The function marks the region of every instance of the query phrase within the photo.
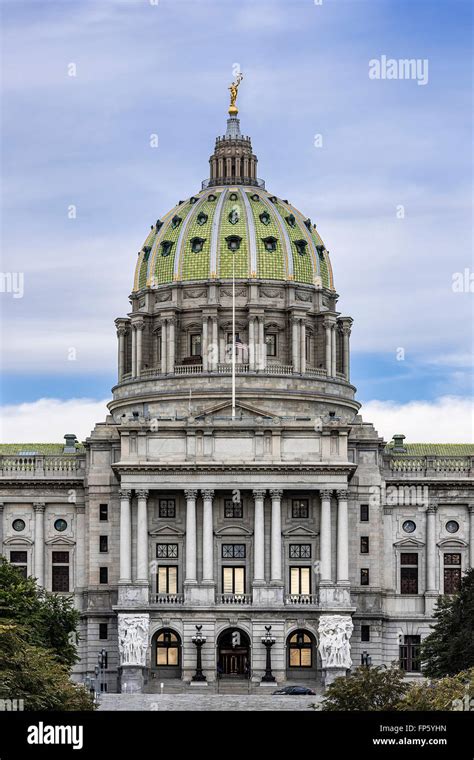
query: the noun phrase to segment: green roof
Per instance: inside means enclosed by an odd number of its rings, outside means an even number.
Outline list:
[[[404,445],[406,451],[402,452],[398,451],[394,452],[396,455],[421,456],[474,456],[474,444],[419,443],[409,443]],[[392,453],[393,441],[387,445],[385,450],[388,454]]]
[[[0,445],[0,455],[32,455],[35,453],[45,455],[60,455],[64,454],[64,443],[5,443]],[[84,445],[76,443],[76,453],[81,454],[85,453]]]

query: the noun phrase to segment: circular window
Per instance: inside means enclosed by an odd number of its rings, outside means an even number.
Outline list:
[[[403,524],[403,528],[404,532],[409,533],[413,533],[416,529],[416,525],[414,521],[410,520],[406,520]]]
[[[453,520],[449,520],[446,524],[446,531],[450,533],[456,533],[459,529],[459,525],[457,521]]]
[[[12,524],[12,526],[14,530],[19,532],[24,530],[26,526],[24,520],[20,519],[15,519]]]
[[[60,532],[66,530],[67,526],[67,522],[63,519],[59,519],[55,521],[54,526],[55,529]]]

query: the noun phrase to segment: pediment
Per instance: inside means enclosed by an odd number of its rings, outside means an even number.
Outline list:
[[[316,537],[320,534],[302,525],[298,525],[284,531],[283,532],[283,536],[291,537],[296,535],[301,536],[312,537],[310,538]]]
[[[46,540],[44,544],[51,545],[56,545],[56,544],[73,546],[76,542],[73,539],[65,537],[54,537],[54,538]]]
[[[25,537],[20,538],[20,537],[13,536],[11,537],[5,538],[4,542],[2,543],[9,545],[23,545],[27,546],[29,545],[33,545],[34,541],[30,539]]]
[[[441,540],[436,544],[440,548],[458,548],[460,549],[468,547],[468,543],[462,539],[454,538],[449,537]]]
[[[173,526],[169,525],[164,525],[153,529],[149,531],[149,535],[152,536],[170,535],[177,536],[185,536],[184,531],[178,529]]]
[[[253,531],[243,526],[235,525],[233,526],[226,526],[222,528],[215,530],[214,533],[215,536],[229,536],[233,535],[238,536],[253,536]]]
[[[266,417],[271,418],[275,417],[274,413],[270,410],[267,410],[250,405],[243,402],[236,402],[236,416],[239,417],[242,413],[242,416]],[[228,400],[205,408],[195,415],[197,419],[208,415],[223,414],[228,413],[230,417],[232,410],[231,401]]]
[[[420,548],[426,545],[424,542],[414,538],[404,538],[392,544],[396,547],[401,548]]]

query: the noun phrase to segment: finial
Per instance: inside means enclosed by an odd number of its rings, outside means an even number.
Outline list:
[[[238,89],[243,78],[243,75],[240,71],[237,75],[236,79],[229,88],[230,94],[230,106],[228,111],[230,116],[236,116],[238,112],[238,109],[236,105],[236,101],[238,93]]]

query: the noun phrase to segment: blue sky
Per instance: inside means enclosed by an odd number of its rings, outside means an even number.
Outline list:
[[[224,132],[231,68],[237,62],[246,76],[239,95],[242,131],[251,135],[261,174],[272,191],[289,199],[316,222],[331,256],[341,312],[353,316],[352,377],[367,410],[377,409],[376,425],[386,434],[382,409],[398,412],[402,426],[419,419],[425,440],[443,408],[452,425],[438,434],[465,441],[470,432],[465,423],[472,386],[473,292],[452,292],[453,273],[472,270],[471,159],[472,122],[471,41],[472,12],[468,0],[340,0],[242,1],[228,0],[122,0],[15,2],[2,0],[3,81],[2,150],[2,272],[24,272],[24,298],[1,292],[3,351],[2,403],[7,406],[4,440],[20,435],[42,435],[45,400],[61,399],[74,411],[73,401],[102,404],[109,397],[116,371],[115,317],[127,313],[135,259],[151,224],[179,199],[195,192],[206,175],[215,136]],[[369,60],[382,57],[428,59],[428,83],[422,86],[413,80],[369,80]],[[17,417],[27,403],[29,426]],[[150,148],[151,133],[159,134],[159,148]],[[77,208],[77,219],[67,218],[70,205]],[[67,76],[70,63],[77,67],[76,77]],[[322,147],[315,147],[315,134],[322,135]],[[404,218],[397,218],[398,206],[404,206]],[[405,360],[396,359],[401,347]]]

